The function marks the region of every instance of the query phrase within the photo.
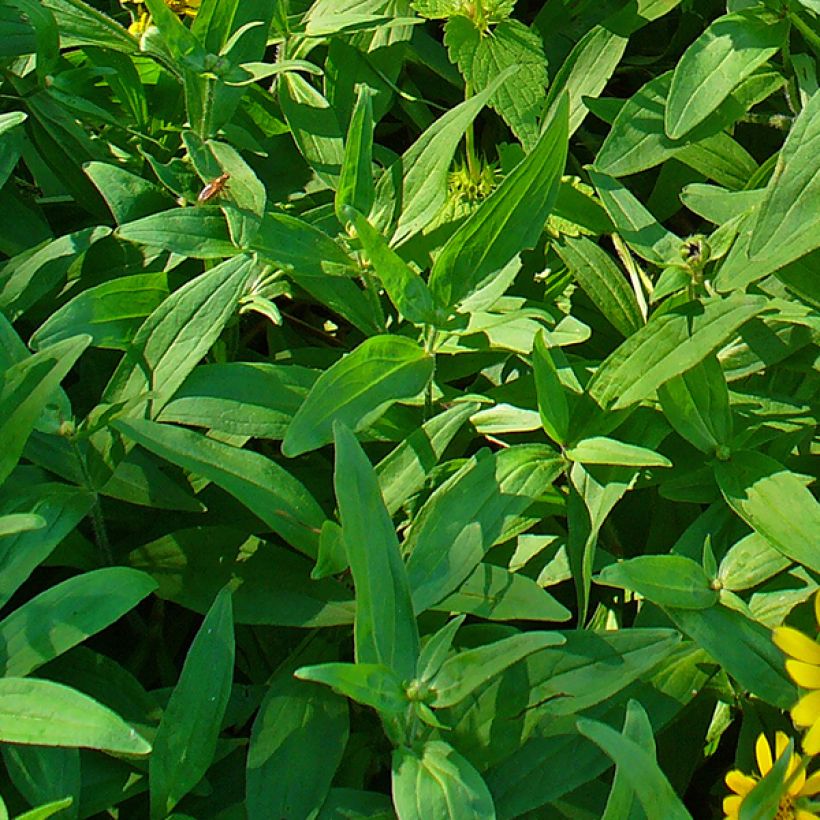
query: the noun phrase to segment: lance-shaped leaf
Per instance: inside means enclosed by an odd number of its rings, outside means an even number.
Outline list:
[[[419,639],[407,576],[394,527],[383,502],[375,472],[353,434],[342,424],[337,422],[334,426],[336,453],[334,480],[344,540],[356,590],[357,611],[354,626],[355,654],[357,662],[382,664],[404,679],[414,676],[419,649]]]
[[[373,179],[373,118],[372,91],[367,85],[361,84],[359,88],[345,143],[344,158],[334,204],[337,217],[342,223],[346,217],[343,209],[348,206],[364,214],[369,213],[375,199],[375,191]]]
[[[417,343],[404,337],[383,335],[370,338],[335,363],[319,377],[289,426],[282,445],[282,453],[290,458],[318,448],[332,440],[332,426],[335,421],[340,421],[355,431],[363,429],[378,418],[390,405],[398,401],[415,397],[424,389],[432,375],[434,362]]]
[[[7,677],[0,680],[0,741],[48,746],[81,747],[128,755],[147,755],[151,750],[151,745],[120,717],[97,701],[69,687],[46,680]]]
[[[328,663],[302,667],[294,673],[297,678],[327,685],[337,692],[377,711],[386,717],[395,716],[406,708],[409,702],[405,694],[401,679],[394,670],[382,664],[357,662],[358,663]]]
[[[125,567],[110,567],[92,571],[69,579],[46,590],[22,605],[0,622],[0,641],[4,648],[0,657],[0,674],[12,677],[23,676],[113,623],[156,589],[157,583],[145,573]]]
[[[305,487],[277,463],[258,453],[238,448],[183,428],[139,419],[119,419],[112,424],[115,428],[147,449],[165,459],[212,481],[235,497],[289,543],[307,555],[316,558],[319,532],[325,517],[320,506]]]
[[[804,483],[797,475],[787,470],[777,461],[762,453],[751,451],[737,451],[726,461],[718,461],[715,465],[715,475],[726,502],[740,517],[782,554],[816,572],[820,572],[820,551],[816,545],[820,528],[820,506]]]
[[[430,685],[433,695],[431,705],[441,708],[452,706],[460,702],[474,691],[510,666],[528,655],[550,646],[559,646],[565,642],[564,637],[556,632],[530,632],[517,635],[475,648],[462,651],[445,661],[439,670],[432,678]]]
[[[563,463],[550,448],[535,445],[521,445],[492,454],[482,451],[433,493],[417,517],[404,546],[410,554],[407,567],[416,612],[422,612],[456,589],[472,572],[492,545],[503,538],[506,530],[545,490],[561,471]]]
[[[731,339],[744,323],[766,308],[766,300],[762,297],[737,294],[725,299],[716,298],[701,302],[690,302],[653,317],[644,327],[631,336],[604,361],[588,384],[587,391],[601,407],[611,409],[626,408],[650,395],[665,382],[693,367]]]
[[[587,438],[583,438],[566,450],[565,454],[568,459],[585,464],[620,465],[638,467],[668,467],[672,466],[671,462],[664,456],[650,449],[636,445],[601,436],[594,436]]]
[[[14,468],[23,451],[27,440],[46,406],[53,397],[61,382],[91,341],[90,336],[77,336],[57,343],[11,366],[0,374],[2,381],[0,385],[0,484],[4,481]]]
[[[749,245],[749,255],[754,260],[759,260],[776,255],[781,267],[788,261],[800,258],[820,245],[820,163],[817,150],[820,143],[820,92],[815,92],[800,113],[789,132],[768,185],[753,228]],[[782,248],[787,248],[787,258],[782,255]]]
[[[230,239],[226,222],[222,214],[206,207],[173,208],[120,225],[115,233],[122,239],[197,259],[213,259],[233,256],[241,252]]]
[[[491,794],[481,776],[469,762],[445,742],[437,740],[427,741],[418,752],[402,746],[393,752],[392,794],[397,813],[401,820],[460,820],[468,818],[481,818],[485,820],[495,820],[496,815]]]
[[[628,284],[623,273],[604,250],[585,237],[564,236],[554,244],[554,248],[592,301],[610,323],[625,337],[642,327],[644,322],[633,291]]]
[[[543,330],[536,337],[533,350],[533,367],[539,413],[543,428],[549,437],[559,445],[567,444],[569,435],[569,406],[565,389],[559,378],[558,371],[550,350],[546,344]]]
[[[216,598],[194,639],[185,660],[181,674],[168,702],[158,729],[149,765],[151,816],[154,820],[165,818],[178,802],[198,783],[212,763],[223,718],[232,689],[234,661],[234,633],[231,596],[228,589],[223,589]]]
[[[430,289],[438,304],[445,308],[451,308],[487,282],[488,278],[499,271],[523,250],[534,246],[543,231],[544,223],[555,202],[566,159],[568,138],[568,101],[563,96],[553,110],[552,119],[543,130],[534,148],[513,170],[502,183],[453,234],[436,257],[430,276]]]
[[[435,324],[437,317],[433,300],[427,285],[418,273],[412,270],[397,253],[390,248],[385,238],[357,211],[351,208],[343,208],[343,218],[354,225],[358,237],[376,274],[381,281],[391,301],[404,318],[417,325]]]
[[[665,113],[665,131],[672,140],[680,138],[710,115],[741,81],[767,60],[783,45],[789,26],[787,17],[759,5],[717,18],[686,51],[679,61],[674,72]]]

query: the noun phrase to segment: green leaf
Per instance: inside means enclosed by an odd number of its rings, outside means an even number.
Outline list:
[[[628,284],[623,273],[604,250],[585,237],[562,236],[553,246],[591,300],[607,319],[626,338],[645,324],[633,291]]]
[[[433,373],[433,358],[427,355],[418,344],[404,337],[383,335],[367,339],[353,351],[336,362],[319,377],[288,428],[282,447],[283,454],[292,457],[314,450],[332,440],[332,426],[335,421],[340,421],[355,431],[364,429],[381,415],[387,407],[398,401],[415,397],[424,389]]]
[[[217,596],[194,639],[186,657],[179,680],[172,692],[158,729],[149,763],[151,818],[165,818],[178,802],[197,784],[208,769],[213,759],[223,717],[231,692],[234,663],[234,633],[230,590],[224,588]]]
[[[701,566],[689,558],[677,555],[645,555],[611,564],[603,569],[595,579],[597,583],[632,590],[656,604],[687,609],[706,609],[717,604],[719,595]]]
[[[540,35],[515,19],[504,19],[494,26],[491,33],[484,31],[471,19],[461,14],[450,18],[445,26],[444,42],[448,49],[451,61],[457,64],[472,92],[483,90],[506,68],[516,66],[516,72],[505,80],[491,98],[489,104],[498,112],[527,150],[532,149],[538,138],[538,119],[548,81],[547,64]]]
[[[275,532],[299,550],[310,557],[316,558],[318,544],[318,534],[325,516],[320,506],[302,484],[276,462],[250,450],[244,450],[185,429],[139,419],[113,421],[115,428],[147,449],[181,467],[204,477],[220,486],[253,512]]]
[[[560,380],[554,357],[545,341],[545,336],[543,331],[536,336],[532,355],[533,367],[539,414],[542,426],[549,437],[559,445],[567,444],[569,436],[569,406],[564,387]]]
[[[787,794],[791,794],[791,786],[787,789],[787,781],[791,782],[790,776],[793,772],[792,767],[794,759],[794,739],[790,738],[786,746],[773,765],[743,798],[738,815],[739,820],[761,820],[768,817],[776,817],[781,805],[781,799]]]
[[[796,689],[786,673],[783,655],[772,642],[770,630],[736,611],[719,604],[710,608],[697,610],[665,607],[665,611],[679,629],[691,638],[719,663],[743,687],[765,701],[782,709],[787,709],[795,703]]]
[[[41,515],[26,513],[17,513],[19,514],[0,515],[0,537],[6,538],[11,535],[16,535],[26,532],[43,529],[46,525],[46,521]]]
[[[568,102],[564,96],[555,108],[552,119],[543,130],[534,148],[515,168],[502,183],[456,231],[449,239],[436,257],[431,272],[429,283],[434,298],[442,307],[451,308],[484,284],[523,250],[534,246],[543,231],[544,223],[556,200],[559,183],[566,159]]]
[[[677,795],[655,759],[644,749],[634,741],[619,733],[604,723],[584,718],[577,721],[578,731],[597,745],[617,764],[618,769],[628,780],[629,784],[634,791],[647,817],[663,817],[669,820],[691,820],[692,817]]]
[[[820,572],[820,556],[817,549],[817,534],[820,530],[820,505],[797,475],[787,470],[777,461],[762,453],[749,450],[740,450],[732,453],[729,460],[715,462],[715,475],[723,496],[733,511],[782,554],[816,572]]]
[[[334,426],[336,453],[334,480],[345,545],[356,591],[357,608],[354,629],[355,655],[357,662],[382,664],[402,678],[410,678],[414,674],[419,650],[419,637],[412,605],[407,575],[400,553],[398,538],[381,496],[375,471],[352,433],[338,421]]]
[[[46,680],[7,677],[0,679],[0,740],[9,743],[21,743],[45,746],[84,747],[118,754],[135,755],[148,755],[152,746],[115,713],[91,698],[69,687]]]
[[[253,723],[247,757],[245,803],[249,816],[307,817],[320,808],[326,797],[348,740],[348,708],[345,700],[325,688],[294,679],[291,658],[277,671],[267,683],[267,691]],[[298,653],[298,661],[305,660],[305,654]]]
[[[393,304],[402,316],[416,325],[434,324],[439,320],[429,289],[423,279],[407,265],[397,253],[390,248],[385,238],[371,226],[369,222],[359,213],[351,208],[344,208],[343,218],[352,224],[374,270]]]
[[[393,669],[378,663],[357,662],[358,663],[329,663],[302,667],[294,673],[296,677],[302,680],[325,684],[335,691],[360,703],[373,708],[386,718],[397,715],[407,707],[408,701],[400,678]]]
[[[565,454],[568,459],[585,464],[594,464],[617,465],[640,467],[669,467],[673,464],[664,456],[650,449],[600,436],[596,436],[582,439],[566,450]]]
[[[665,131],[670,138],[679,139],[701,122],[719,106],[739,83],[772,56],[784,43],[789,24],[787,18],[759,6],[723,16],[712,22],[706,30],[686,51],[678,62],[673,75],[665,116]]]
[[[407,566],[415,611],[422,612],[459,587],[481,561],[489,548],[504,537],[504,533],[560,473],[564,463],[549,448],[533,445],[520,445],[492,454],[482,451],[470,459],[461,470],[437,488],[415,519],[404,548],[410,555]]]
[[[87,336],[76,336],[53,345],[0,372],[0,470],[0,484],[4,481],[12,471],[24,449],[26,441],[37,423],[43,410],[53,397],[59,385],[88,346],[91,339]]]
[[[135,39],[119,24],[82,0],[44,0],[44,5],[51,9],[59,28],[61,45],[64,48],[79,45],[99,45],[106,48],[131,54],[138,47]]]
[[[732,339],[742,325],[766,307],[765,298],[738,294],[725,299],[714,299],[688,303],[653,316],[647,324],[623,343],[602,363],[588,384],[587,391],[601,407],[614,410],[628,407],[652,394],[657,388],[677,375],[690,369]]]
[[[49,588],[22,605],[0,622],[0,640],[4,647],[0,662],[0,673],[11,677],[22,677],[115,622],[156,589],[156,583],[144,573],[126,567],[109,567],[79,575]]]
[[[504,71],[483,90],[446,112],[428,127],[401,157],[385,170],[376,186],[376,201],[369,220],[386,235],[393,233],[391,243],[395,245],[416,234],[429,224],[445,204],[447,197],[447,178],[455,152],[465,132],[496,90],[515,70],[511,68]]]
[[[167,210],[125,223],[116,230],[115,235],[128,241],[172,252],[187,257],[199,259],[220,259],[236,255],[240,252],[230,239],[224,216],[208,207],[190,207]]]
[[[781,268],[786,262],[800,258],[820,245],[820,173],[816,153],[811,147],[820,140],[820,92],[815,92],[794,122],[787,136],[758,212],[749,243],[749,255],[754,260],[762,260],[775,255]],[[781,251],[786,248],[786,257]]]
[[[85,163],[83,170],[100,192],[119,226],[137,220],[168,208],[172,203],[166,193],[156,185],[116,165],[95,161]]]
[[[560,634],[553,632],[528,632],[458,653],[446,660],[430,682],[430,686],[433,693],[432,705],[439,708],[449,707],[458,704],[474,691],[510,666],[528,655],[550,646],[557,646],[563,644],[565,639]]]
[[[36,350],[70,337],[82,334],[91,336],[91,345],[98,347],[125,350],[145,318],[155,310],[169,294],[168,279],[165,273],[151,273],[119,277],[83,291],[51,314],[32,336],[30,342],[31,347]]]
[[[492,798],[486,784],[473,766],[447,743],[436,739],[424,743],[418,751],[400,747],[393,752],[392,795],[397,814],[403,820],[428,820],[433,817],[442,820],[466,820],[470,818],[493,820],[496,816]]]
[[[375,189],[373,179],[373,119],[372,90],[366,85],[359,85],[356,101],[348,130],[342,167],[338,186],[334,202],[336,215],[340,222],[344,223],[346,206],[364,214],[369,213],[375,199]]]
[[[670,379],[658,388],[658,394],[664,414],[678,433],[703,452],[713,453],[719,445],[728,445],[732,434],[732,418],[727,384],[720,364],[715,356],[711,354],[694,367]]]
[[[14,820],[43,820],[61,813],[70,808],[73,804],[73,798],[67,796],[66,798],[48,803],[37,807],[17,816]]]
[[[139,415],[148,404],[155,416],[218,338],[228,320],[236,311],[239,298],[255,265],[251,257],[241,256],[226,261],[188,282],[163,301],[140,326],[104,391],[103,402],[112,403],[136,398],[151,392],[151,397],[131,410],[131,415]]]
[[[81,785],[80,752],[76,749],[8,744],[2,748],[3,758],[9,777],[14,785],[30,805],[37,806],[55,801],[68,799],[74,805],[74,810],[63,813],[64,820],[75,820],[80,816],[77,812]]]
[[[128,557],[129,564],[150,574],[159,584],[156,596],[204,614],[221,588],[228,584],[233,590],[234,618],[237,624],[264,625],[310,628],[353,624],[355,608],[351,590],[329,577],[318,581],[311,579],[311,562],[287,548],[263,541],[235,527],[211,526],[178,530],[134,550]]]
[[[288,71],[283,77],[284,81],[279,84],[279,101],[296,143],[305,159],[322,181],[331,188],[336,188],[344,159],[344,149],[341,129],[335,112],[325,97],[297,73]]]

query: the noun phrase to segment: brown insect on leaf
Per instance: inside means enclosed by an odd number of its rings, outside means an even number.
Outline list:
[[[205,203],[220,195],[224,189],[230,177],[230,173],[223,173],[207,184],[200,192],[197,198],[197,203]]]

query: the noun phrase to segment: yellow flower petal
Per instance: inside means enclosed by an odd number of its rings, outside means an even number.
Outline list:
[[[793,658],[813,664],[820,664],[820,644],[797,630],[790,627],[778,627],[773,632],[773,641],[783,652]]]
[[[793,797],[800,795],[806,780],[806,776],[805,769],[801,769],[788,787],[788,794]],[[786,775],[786,779],[790,778],[795,768],[799,765],[800,755],[792,755],[792,759]]]
[[[804,727],[810,726],[820,719],[820,690],[816,690],[801,697],[791,710],[791,716],[793,721],[797,726]]]
[[[820,591],[819,589],[815,595],[814,604],[816,621],[818,625],[818,629],[820,629]]]
[[[803,809],[797,808],[794,815],[795,820],[820,820],[816,814],[812,812],[807,811]]]
[[[725,777],[725,783],[731,790],[742,797],[749,793],[754,787],[757,781],[752,777],[736,769],[727,773]]]
[[[735,795],[731,795],[724,798],[722,805],[723,811],[726,816],[726,820],[737,820],[742,800],[741,796]]]
[[[818,720],[803,738],[803,750],[810,755],[816,755],[820,753],[820,720]]]
[[[765,736],[762,732],[758,737],[756,742],[755,749],[756,757],[760,773],[764,776],[771,770],[773,764],[770,746]]]
[[[791,678],[800,686],[807,689],[820,689],[820,665],[811,664],[791,659],[786,661],[786,669]]]
[[[788,745],[789,739],[785,733],[781,731],[777,731],[775,737],[775,759],[777,759],[781,756]]]
[[[816,771],[812,775],[808,776],[800,792],[801,796],[811,796],[820,793],[820,771]]]

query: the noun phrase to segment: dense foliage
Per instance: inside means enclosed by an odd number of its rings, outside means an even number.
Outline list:
[[[782,625],[816,636],[812,598],[820,580],[820,508],[810,489],[817,448],[820,221],[820,6],[816,0],[192,0],[1,0],[0,22],[0,816],[279,820],[283,818],[675,818],[720,816],[730,767],[754,774],[755,738],[782,730],[774,755],[758,741],[759,774],[728,779],[739,797],[724,810],[736,817],[771,817],[811,798],[793,773],[802,741],[810,773],[819,717],[804,690],[820,689],[820,648]]]

